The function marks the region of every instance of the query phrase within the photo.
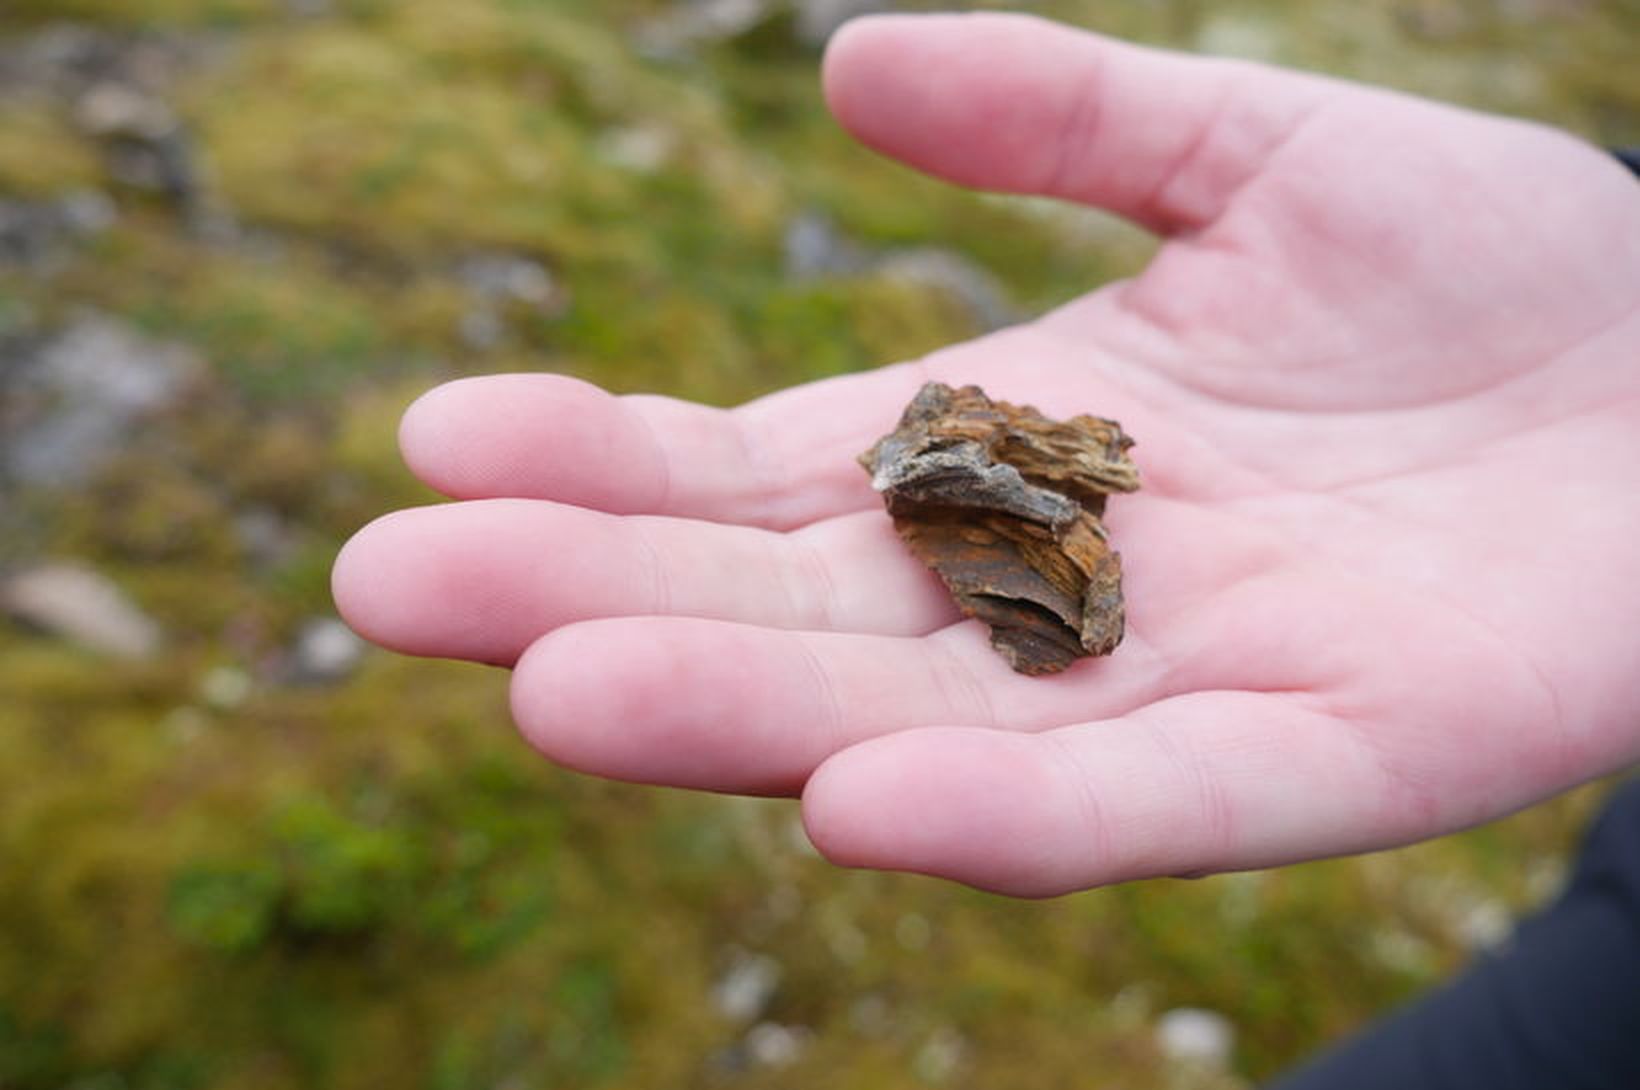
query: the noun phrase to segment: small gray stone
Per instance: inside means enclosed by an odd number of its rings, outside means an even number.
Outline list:
[[[756,28],[774,15],[779,7],[773,0],[682,0],[659,16],[641,25],[635,33],[634,46],[640,54],[651,59],[668,61],[687,58],[695,46],[734,39]]]
[[[92,84],[78,99],[74,113],[78,126],[101,144],[108,173],[117,183],[162,194],[193,226],[197,226],[208,215],[225,216],[221,211],[210,208],[192,138],[179,117],[162,98],[126,80],[108,79]]]
[[[794,217],[787,226],[784,237],[785,269],[787,276],[795,280],[805,280],[819,277],[852,275],[865,269],[871,262],[870,256],[862,246],[842,234],[828,217],[816,211],[805,211]]]
[[[150,340],[119,322],[95,315],[81,318],[53,337],[0,346],[0,375],[6,380],[6,399],[0,406],[0,475],[31,485],[65,487],[80,483],[120,453],[125,436],[137,421],[174,403],[200,368],[198,359],[178,345]]]
[[[363,641],[341,620],[330,617],[315,617],[304,623],[297,635],[292,654],[294,672],[298,680],[317,683],[339,681],[352,674],[362,659],[365,649]]]
[[[1228,1070],[1232,1057],[1235,1037],[1234,1027],[1227,1017],[1217,1012],[1200,1008],[1181,1007],[1164,1012],[1157,1021],[1155,1035],[1158,1048],[1169,1060],[1216,1071]]]
[[[517,302],[539,307],[546,307],[555,302],[560,293],[558,284],[548,269],[539,261],[519,255],[502,253],[482,253],[470,256],[461,262],[457,269],[457,275],[466,289],[475,296],[488,300]]]
[[[1491,952],[1502,948],[1512,935],[1515,921],[1508,905],[1495,898],[1476,898],[1461,909],[1456,920],[1456,930],[1467,948],[1473,953]]]
[[[233,530],[247,560],[254,566],[264,569],[271,568],[289,559],[295,552],[297,545],[295,534],[285,520],[273,509],[261,506],[253,506],[236,513],[232,520]]]
[[[907,281],[943,292],[967,310],[980,330],[994,330],[1021,320],[1022,315],[1009,301],[1001,282],[978,262],[953,251],[932,247],[874,250],[847,235],[823,212],[808,210],[797,214],[787,225],[783,239],[786,276],[794,281],[873,274]]]
[[[32,266],[49,257],[60,237],[60,226],[51,206],[34,202],[14,201],[0,201],[0,263],[11,265]]]
[[[0,264],[40,267],[69,255],[67,244],[103,233],[117,221],[117,207],[105,193],[89,189],[72,191],[56,199],[36,201],[0,200]]]
[[[94,85],[82,96],[76,108],[75,119],[83,131],[98,137],[130,137],[146,141],[164,140],[180,128],[178,118],[164,102],[124,83],[108,81]]]
[[[92,189],[82,189],[69,192],[57,202],[57,211],[62,224],[72,234],[84,237],[96,236],[110,229],[118,220],[118,207],[106,193]]]
[[[192,221],[206,212],[191,140],[186,133],[179,129],[158,139],[120,138],[108,141],[105,146],[105,158],[110,175],[121,184],[154,192],[162,196]]]
[[[736,949],[733,953],[728,967],[713,985],[711,995],[714,1007],[723,1018],[738,1022],[752,1022],[766,1010],[776,991],[782,972],[780,964],[769,956]]]
[[[918,248],[898,251],[885,256],[879,267],[882,274],[933,287],[947,293],[967,310],[981,329],[991,331],[1020,321],[1020,314],[1008,301],[1000,282],[990,272],[973,260],[951,251],[937,248]]]
[[[912,1066],[915,1073],[922,1082],[940,1084],[951,1080],[961,1068],[968,1052],[967,1042],[957,1031],[949,1027],[943,1026],[934,1030],[913,1057]]]
[[[679,16],[687,23],[693,36],[715,40],[735,37],[755,27],[770,15],[775,5],[768,0],[689,0],[678,7]]]
[[[490,352],[499,347],[506,337],[507,331],[506,323],[493,306],[479,305],[465,310],[458,319],[457,332],[464,346],[475,352]]]
[[[810,1032],[800,1027],[792,1027],[771,1022],[760,1022],[746,1033],[744,1045],[748,1059],[756,1066],[773,1067],[789,1066],[799,1058],[810,1037]]]
[[[77,564],[60,563],[43,565],[14,573],[0,584],[0,608],[19,620],[87,648],[114,657],[132,659],[153,656],[163,643],[160,626],[139,608],[107,577],[92,569]]]

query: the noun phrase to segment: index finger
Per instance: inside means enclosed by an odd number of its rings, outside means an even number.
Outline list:
[[[509,374],[457,380],[428,391],[406,411],[399,442],[410,469],[430,487],[457,499],[512,498],[548,499],[618,514],[658,514],[786,530],[879,504],[854,457],[887,429],[926,376],[912,364],[795,387],[730,410],[651,395],[616,396],[586,382],[552,374]]]

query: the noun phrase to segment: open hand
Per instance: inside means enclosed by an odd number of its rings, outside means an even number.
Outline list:
[[[531,743],[565,766],[621,779],[735,792],[799,793],[817,847],[836,862],[934,873],[1005,892],[1035,896],[1146,876],[1263,866],[1408,842],[1499,816],[1640,756],[1640,184],[1595,149],[1550,130],[1306,75],[1141,49],[1017,15],[871,17],[841,31],[826,59],[826,93],[841,121],[871,146],[967,186],[1053,195],[1110,209],[1166,236],[1149,268],[1033,322],[908,363],[791,390],[727,412],[655,397],[616,397],[562,376],[514,375],[459,381],[430,392],[406,414],[402,443],[413,471],[459,503],[394,513],[364,529],[336,562],[335,597],[348,620],[371,639],[408,652],[514,665],[513,712]],[[1107,521],[1126,568],[1129,634],[1115,654],[1046,679],[1014,675],[901,544],[853,457],[893,424],[903,403],[931,377],[1065,417],[1083,411],[1117,418],[1136,438],[1145,491],[1112,500]]]

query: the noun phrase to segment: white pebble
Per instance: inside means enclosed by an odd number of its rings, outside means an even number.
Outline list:
[[[1224,1070],[1229,1066],[1234,1048],[1235,1030],[1229,1019],[1217,1012],[1199,1008],[1180,1007],[1164,1012],[1158,1019],[1155,1030],[1157,1044],[1162,1053],[1170,1060],[1216,1070]]]

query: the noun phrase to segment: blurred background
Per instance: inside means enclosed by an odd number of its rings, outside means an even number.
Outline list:
[[[790,803],[702,797],[596,782],[546,767],[511,734],[499,671],[400,658],[364,648],[335,618],[326,587],[329,562],[348,533],[384,509],[432,500],[398,464],[396,416],[426,386],[457,375],[519,369],[567,372],[610,386],[730,403],[798,381],[893,361],[1026,317],[1143,263],[1151,243],[1110,218],[1038,202],[971,195],[921,179],[852,146],[825,117],[814,77],[822,41],[850,13],[908,5],[832,0],[0,0],[0,1087],[10,1090],[635,1087],[1244,1088],[1500,941],[1514,915],[1553,893],[1597,787],[1471,834],[1396,853],[1194,882],[1153,882],[1039,903],[1010,902],[931,880],[832,870],[806,847]],[[1149,42],[1296,64],[1562,124],[1604,143],[1640,142],[1640,4],[1633,0],[1069,0],[1008,4]]]

